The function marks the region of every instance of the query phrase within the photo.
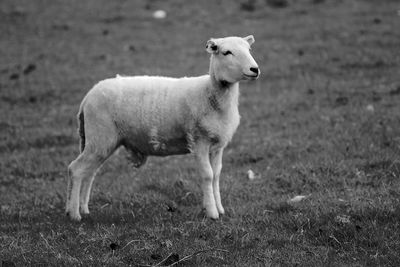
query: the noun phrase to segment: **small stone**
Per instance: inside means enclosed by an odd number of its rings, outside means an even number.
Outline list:
[[[366,110],[370,112],[374,112],[374,106],[372,104],[368,104],[370,105],[367,105]]]
[[[289,202],[290,202],[294,203],[299,202],[309,197],[311,195],[299,195],[297,196],[296,196],[290,199]]]
[[[247,178],[250,180],[254,180],[255,178],[255,174],[252,170],[248,170],[247,173]]]
[[[162,10],[157,10],[153,13],[153,17],[156,19],[165,19],[167,15],[166,11]]]

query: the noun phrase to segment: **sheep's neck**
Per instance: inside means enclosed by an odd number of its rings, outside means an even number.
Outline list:
[[[210,72],[211,86],[208,93],[209,102],[213,109],[220,111],[227,109],[233,105],[236,106],[238,105],[238,100],[239,90],[238,82],[232,83],[228,82],[224,80],[218,80],[213,72]]]
[[[233,84],[225,80],[215,80],[215,86],[218,87],[222,90],[229,90],[229,89],[232,85]]]
[[[233,88],[234,88],[237,83],[231,83],[225,80],[220,80],[216,79],[216,77],[212,75],[210,75],[212,86],[214,88],[219,91],[228,91]]]

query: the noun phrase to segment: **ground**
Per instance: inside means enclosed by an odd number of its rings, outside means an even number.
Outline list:
[[[0,266],[74,266],[144,266],[173,264],[187,266],[400,266],[400,107],[400,52],[400,6],[397,1],[357,0],[350,1],[314,0],[185,1],[181,0],[116,1],[2,0],[0,7]],[[206,218],[202,209],[200,183],[193,156],[181,156],[150,159],[142,169],[134,169],[126,159],[126,152],[121,150],[106,163],[96,179],[90,204],[91,214],[78,223],[69,221],[64,214],[67,166],[79,153],[76,116],[80,102],[88,90],[99,80],[119,74],[152,74],[179,77],[205,74],[208,69],[208,55],[205,51],[205,43],[211,37],[254,34],[256,41],[251,52],[261,68],[261,77],[255,82],[242,83],[240,103],[241,125],[224,154],[221,189],[226,215],[215,221]],[[167,11],[166,19],[154,19],[152,13],[159,9]],[[246,176],[247,170],[254,170],[256,178],[250,181]],[[299,202],[289,200],[298,195],[308,196]]]

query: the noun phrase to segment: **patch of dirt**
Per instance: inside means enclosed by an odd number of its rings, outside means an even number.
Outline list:
[[[248,153],[242,153],[234,157],[232,157],[228,159],[229,163],[234,165],[241,166],[247,165],[250,164],[255,164],[265,159],[263,158],[265,157],[258,155],[252,155]]]

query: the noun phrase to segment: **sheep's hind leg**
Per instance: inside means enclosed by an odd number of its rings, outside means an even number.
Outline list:
[[[219,184],[219,180],[222,167],[222,162],[223,148],[213,151],[210,155],[211,163],[213,171],[214,176],[213,183],[213,191],[217,209],[219,213],[220,214],[224,214],[225,212],[221,202],[220,189]]]
[[[89,170],[88,175],[82,178],[82,185],[80,193],[80,209],[83,214],[89,214],[89,210],[88,205],[90,197],[91,189],[95,177],[98,170],[107,158],[114,152],[117,147],[116,142],[110,142],[106,147],[103,141],[103,149],[97,149],[93,152],[89,152],[88,160],[87,165]]]
[[[88,179],[91,179],[96,171],[101,165],[104,160],[105,159],[93,153],[87,152],[89,151],[85,151],[79,155],[78,158],[71,163],[68,168],[68,186],[67,199],[66,212],[72,220],[80,221],[81,217],[79,212],[81,187],[87,188]]]
[[[199,169],[202,180],[202,185],[201,185],[203,193],[203,205],[206,210],[207,216],[213,219],[219,219],[219,213],[217,209],[213,191],[213,170],[210,163],[209,150],[209,143],[203,142],[198,144],[196,151],[196,157],[198,161],[199,165]]]
[[[87,214],[91,213],[89,211],[88,205],[90,197],[91,188],[96,175],[98,169],[94,171],[93,175],[87,178],[82,180],[81,190],[80,195],[80,209],[82,214]],[[101,165],[102,164],[100,164],[99,169]]]

